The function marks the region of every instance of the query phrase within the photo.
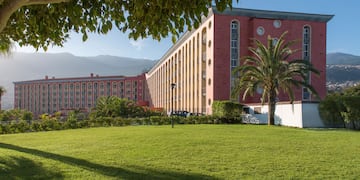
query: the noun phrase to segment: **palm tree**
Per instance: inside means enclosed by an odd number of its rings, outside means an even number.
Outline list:
[[[2,86],[0,86],[0,112],[1,110],[1,97],[6,93],[6,89]]]
[[[309,61],[300,59],[296,60],[288,61],[289,57],[297,51],[290,48],[296,41],[285,42],[284,37],[286,33],[285,31],[277,41],[269,36],[267,37],[267,45],[262,44],[259,40],[254,40],[256,47],[249,47],[249,51],[254,55],[244,57],[244,63],[234,69],[233,73],[239,75],[239,78],[235,81],[235,85],[232,91],[233,98],[237,96],[242,92],[243,94],[243,100],[249,95],[253,95],[259,88],[262,89],[261,96],[261,102],[263,106],[266,100],[268,106],[268,125],[274,125],[274,117],[277,98],[280,90],[286,93],[293,104],[294,96],[293,87],[306,87],[310,92],[319,97],[316,91],[308,82],[309,72],[313,72],[319,74],[318,70],[314,69]]]

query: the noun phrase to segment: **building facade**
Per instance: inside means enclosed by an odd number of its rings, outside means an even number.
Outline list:
[[[216,100],[230,100],[231,90],[234,83],[234,77],[231,72],[237,66],[241,65],[240,57],[251,55],[247,48],[253,45],[253,37],[265,43],[269,35],[276,39],[282,34],[287,31],[286,40],[296,40],[300,41],[291,48],[300,50],[289,59],[304,59],[310,61],[316,69],[320,71],[320,76],[310,75],[308,81],[317,91],[322,99],[326,94],[326,28],[327,22],[334,16],[328,15],[282,12],[234,8],[231,10],[227,10],[220,12],[215,9],[211,9],[207,17],[203,19],[202,23],[198,28],[186,33],[174,44],[151,70],[146,75],[149,100],[150,106],[158,107],[162,107],[169,111],[174,110],[185,110],[191,112],[210,114],[212,113],[212,102]],[[267,108],[260,105],[260,96],[256,95],[245,100],[239,99],[240,102],[249,106],[252,112],[258,113],[261,120],[261,115],[265,115]],[[302,104],[311,104],[319,101],[313,98],[307,90],[302,88],[294,89],[295,95],[295,103]],[[289,104],[289,100],[286,94],[281,94],[278,96],[279,104]]]
[[[60,111],[65,112],[71,110],[82,110],[88,112],[91,108],[95,107],[97,99],[102,96],[116,96],[135,101],[142,105],[147,105],[145,98],[145,76],[144,74],[137,76],[130,77],[120,76],[101,76],[92,74],[88,77],[62,78],[54,78],[56,77],[48,78],[48,75],[43,79],[37,80],[14,82],[15,89],[14,108],[25,109],[30,111],[37,115],[45,113],[52,113]]]

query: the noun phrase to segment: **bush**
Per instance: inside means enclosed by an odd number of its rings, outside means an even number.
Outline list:
[[[324,124],[334,127],[339,126],[340,124],[344,127],[345,126],[343,118],[341,115],[341,112],[344,111],[344,108],[341,101],[341,96],[340,96],[336,94],[331,94],[333,95],[328,95],[324,100],[319,103],[319,112],[320,116],[323,120]]]
[[[34,132],[42,131],[43,130],[40,122],[37,122],[33,121],[30,126],[30,130]]]
[[[360,97],[358,96],[342,96],[335,94],[331,94],[333,95],[328,95],[324,100],[320,102],[319,107],[319,111],[320,115],[324,122],[326,124],[333,127],[338,127],[340,123],[344,127],[352,129],[360,129]]]
[[[21,133],[30,131],[30,126],[26,121],[22,120],[18,121],[20,122],[14,121],[12,121],[10,125],[10,129],[12,133]]]
[[[53,118],[49,119],[45,119],[41,120],[40,124],[40,128],[44,131],[58,130],[62,129],[62,127],[60,123],[57,119]]]
[[[241,115],[243,111],[243,105],[242,105],[239,103],[228,101],[214,101],[212,105],[213,115],[216,116],[223,118],[230,118],[237,117],[241,116]]]
[[[0,124],[0,134],[7,134],[11,133],[9,126],[10,125],[6,125]]]
[[[360,96],[351,96],[353,97],[347,96],[349,97],[342,97],[342,104],[344,105],[345,109],[346,110],[341,112],[341,116],[343,117],[344,121],[348,126],[348,127],[352,129],[359,130],[360,128]]]

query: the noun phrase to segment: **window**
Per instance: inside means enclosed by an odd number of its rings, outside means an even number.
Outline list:
[[[239,27],[239,23],[236,21],[232,21],[231,23],[230,42],[230,65],[231,73],[235,67],[236,68],[239,64]],[[235,78],[233,74],[230,74],[230,82],[231,88],[234,84],[234,82]]]
[[[278,42],[278,38],[273,38],[272,45],[275,46]]]
[[[305,60],[310,61],[311,59],[311,50],[310,52],[311,45],[310,47],[311,39],[311,30],[309,26],[304,26],[303,31],[303,35],[302,52],[302,58]],[[307,88],[303,88],[302,93],[302,99],[305,100],[310,100],[310,93]],[[310,84],[310,73],[308,73],[306,78],[306,82]]]
[[[257,34],[260,36],[264,35],[265,31],[265,29],[261,26],[259,26],[256,30]]]
[[[261,111],[261,107],[254,107],[254,114],[262,114]]]

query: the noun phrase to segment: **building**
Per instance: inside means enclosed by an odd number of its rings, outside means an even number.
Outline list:
[[[212,102],[216,100],[229,100],[234,78],[231,73],[234,67],[241,65],[240,57],[249,55],[248,47],[252,45],[252,38],[258,39],[265,43],[268,35],[275,38],[288,31],[286,39],[301,41],[292,48],[301,50],[291,58],[302,58],[308,60],[321,72],[320,76],[310,75],[309,81],[323,99],[326,94],[326,23],[334,16],[328,15],[312,14],[255,10],[236,8],[220,12],[213,8],[203,20],[198,28],[184,34],[166,53],[159,61],[146,75],[146,79],[150,106],[162,107],[168,110],[185,110],[192,112],[212,114]],[[276,112],[276,119],[277,123],[290,126],[307,127],[323,126],[317,111],[318,101],[312,98],[305,88],[294,89],[296,99],[294,105],[290,105],[288,97],[284,94],[280,94]],[[266,121],[267,107],[260,104],[260,96],[256,95],[240,102],[247,105],[250,109],[250,113],[261,121]]]
[[[103,96],[116,96],[133,100],[142,105],[147,105],[145,98],[145,74],[131,77],[119,76],[101,76],[92,74],[88,77],[60,78],[53,77],[49,79],[47,75],[44,79],[37,80],[14,82],[15,87],[14,108],[26,109],[32,112],[36,115],[39,115],[45,113],[53,113],[59,111],[66,112],[70,110],[82,110],[88,112],[91,108],[95,107],[97,98]]]

